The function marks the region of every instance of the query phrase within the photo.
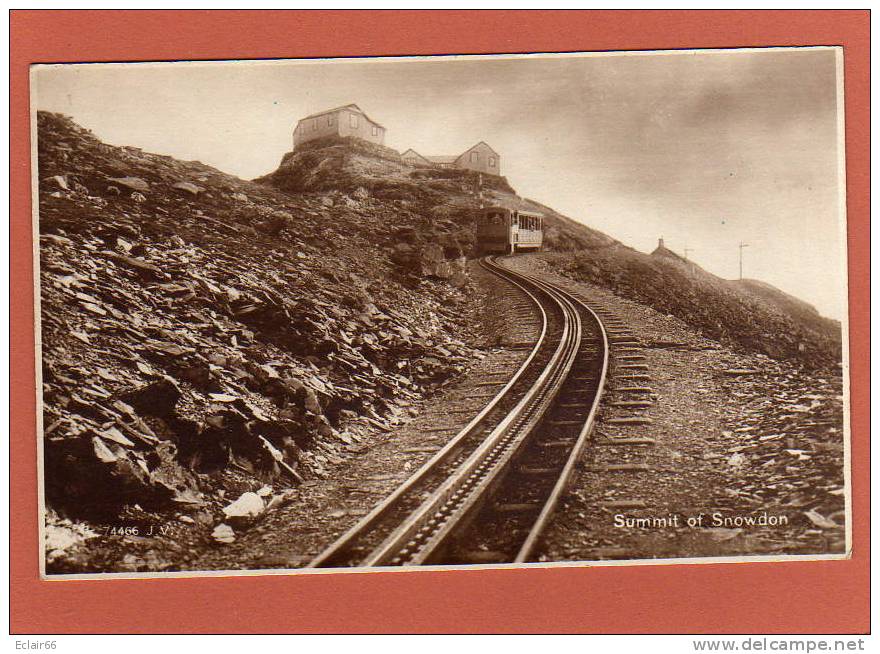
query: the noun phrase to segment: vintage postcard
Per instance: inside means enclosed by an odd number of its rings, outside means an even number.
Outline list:
[[[38,245],[41,558],[46,578],[280,573],[429,567],[588,565],[847,558],[851,542],[842,48],[789,48],[348,59],[37,65],[31,68],[34,191]]]

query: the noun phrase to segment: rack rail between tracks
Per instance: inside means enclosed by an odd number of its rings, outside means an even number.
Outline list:
[[[538,339],[512,377],[473,419],[416,472],[315,559],[307,567],[401,566],[450,564],[458,561],[470,538],[484,550],[490,537],[480,534],[480,516],[493,510],[493,499],[513,484],[530,484],[541,489],[529,504],[520,505],[515,525],[507,535],[506,551],[497,553],[500,562],[528,562],[561,497],[588,442],[607,377],[609,355],[608,338],[600,319],[587,305],[564,290],[541,279],[509,270],[495,257],[487,257],[480,264],[513,285],[535,311],[540,325]],[[554,442],[553,466],[540,469],[544,477],[520,480],[515,471],[527,468],[529,454],[553,435],[556,424],[566,425],[567,437]],[[576,407],[577,413],[573,420],[550,420],[566,407]],[[574,404],[570,400],[573,394],[588,396]],[[571,378],[572,369],[578,369],[583,377]]]

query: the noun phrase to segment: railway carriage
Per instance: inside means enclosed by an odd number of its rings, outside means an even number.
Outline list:
[[[477,242],[482,253],[500,253],[511,254],[522,251],[541,251],[543,240],[543,215],[538,213],[510,209],[498,206],[493,206],[482,210],[477,223]]]

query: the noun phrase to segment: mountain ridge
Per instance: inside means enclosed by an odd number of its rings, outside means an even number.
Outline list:
[[[277,170],[256,180],[283,191],[295,193],[331,188],[337,190],[368,189],[373,196],[403,199],[411,209],[437,220],[451,220],[456,226],[457,241],[464,255],[475,253],[474,219],[480,204],[493,204],[541,212],[545,215],[545,247],[557,254],[542,257],[570,274],[607,287],[628,298],[680,317],[685,323],[724,343],[777,358],[793,359],[814,367],[833,366],[841,360],[840,323],[821,316],[811,305],[765,282],[749,283],[722,279],[660,244],[651,254],[644,254],[576,220],[560,214],[546,204],[517,195],[505,178],[471,171],[408,167],[392,149],[352,139],[329,138],[313,141],[284,156]],[[420,235],[427,243],[437,236],[429,230]]]

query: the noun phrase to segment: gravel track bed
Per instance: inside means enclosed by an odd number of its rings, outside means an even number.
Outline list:
[[[592,443],[573,480],[571,488],[544,538],[539,561],[842,553],[845,549],[845,518],[843,493],[842,404],[840,371],[812,372],[764,356],[731,351],[685,327],[680,321],[586,283],[574,282],[553,273],[539,257],[516,258],[510,267],[526,272],[536,272],[616,316],[641,345],[612,346],[611,378]],[[655,444],[608,445],[612,438],[651,438]],[[613,402],[651,400],[650,407],[612,406]],[[647,417],[648,424],[614,424],[613,419]],[[778,524],[748,524],[749,518],[761,521],[761,515]],[[647,365],[646,371],[620,367],[635,363]],[[635,373],[646,374],[650,379],[621,379]],[[619,465],[645,467],[620,470],[608,469]],[[649,387],[649,392],[616,389]],[[621,356],[645,356],[635,362]]]

